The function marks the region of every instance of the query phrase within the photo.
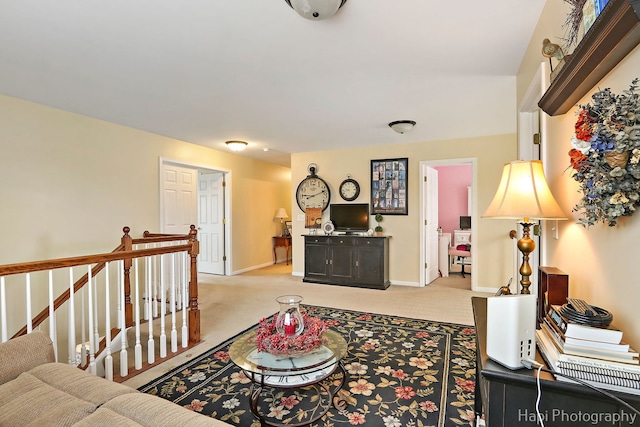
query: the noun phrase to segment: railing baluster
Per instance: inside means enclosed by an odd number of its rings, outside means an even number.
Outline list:
[[[125,378],[128,374],[128,364],[127,343],[125,319],[125,309],[121,310],[120,329],[121,344],[120,359],[120,375]],[[118,280],[118,286],[120,290],[121,303],[121,307],[124,307],[125,302],[124,283],[124,260],[118,262],[119,271]]]
[[[49,308],[49,335],[53,343],[55,359],[57,362],[58,358],[57,335],[56,330],[56,319],[54,307],[53,280],[53,271],[49,269],[48,274],[48,280]]]
[[[178,348],[177,336],[176,321],[176,305],[175,301],[176,295],[176,288],[175,284],[176,272],[176,268],[175,264],[176,254],[171,254],[171,314],[171,351],[175,353]]]
[[[88,316],[89,322],[88,326],[89,332],[89,372],[95,375],[97,373],[95,359],[96,343],[95,338],[93,335],[94,314],[93,291],[91,271],[91,265],[87,265],[88,273],[88,302],[87,304],[89,309]]]
[[[165,299],[164,284],[165,280],[164,260],[165,256],[161,254],[160,259],[160,339],[160,357],[163,358],[167,356],[166,342],[165,319],[165,312],[166,308],[165,303]]]
[[[188,337],[187,314],[187,303],[188,299],[187,292],[188,283],[187,276],[187,267],[188,255],[186,252],[182,257],[183,276],[181,281],[182,295],[183,293],[182,302],[182,347],[187,349],[188,345]]]
[[[149,320],[148,325],[148,356],[147,360],[149,364],[155,363],[155,344],[153,334],[153,315],[152,317],[153,304],[147,304],[146,307],[147,312],[147,316]],[[152,284],[151,275],[152,257],[146,257],[145,262],[147,267],[146,284],[146,291],[147,295],[152,296]]]
[[[105,338],[106,347],[105,348],[106,354],[104,361],[105,379],[112,381],[113,379],[113,360],[111,352],[111,325],[110,286],[109,262],[106,262],[105,269],[105,331],[106,329]]]
[[[92,281],[90,279],[87,285],[93,288],[93,298],[91,303],[93,308],[93,323],[94,321],[93,330],[93,335],[94,339],[93,344],[93,350],[95,354],[98,350],[100,339],[99,328],[98,315],[99,317],[98,304],[97,281],[97,277],[94,277]],[[91,270],[91,266],[88,266],[90,272]]]
[[[75,298],[73,274],[73,268],[69,266],[69,293],[68,320],[68,361],[69,365],[77,366],[78,362],[76,356],[76,343],[75,320]]]
[[[152,257],[153,269],[152,292],[153,293],[152,297],[153,307],[153,318],[158,317],[158,271],[157,259],[162,255],[157,255]],[[154,243],[153,246],[155,248],[158,246]]]
[[[143,296],[144,305],[143,310],[143,319],[150,322],[149,311],[150,301],[151,295],[148,291],[149,272],[150,273],[148,264],[147,259],[149,258],[145,258],[145,262],[144,266],[145,272],[145,280]],[[149,248],[148,243],[143,246],[145,248]]]
[[[32,324],[31,301],[31,278],[30,273],[26,273],[26,305],[27,327],[27,333],[32,332]]]
[[[134,270],[135,278],[134,282],[135,290],[135,346],[134,350],[135,358],[135,369],[138,370],[142,369],[142,349],[140,337],[140,296],[139,279],[138,262],[138,258],[135,258],[134,263]]]

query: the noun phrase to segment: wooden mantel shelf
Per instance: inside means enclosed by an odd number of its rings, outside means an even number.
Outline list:
[[[583,38],[539,102],[539,107],[548,114],[552,116],[563,114],[567,112],[629,53],[640,43],[640,0],[609,0],[607,5]]]

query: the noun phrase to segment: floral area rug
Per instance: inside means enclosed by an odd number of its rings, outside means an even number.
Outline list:
[[[471,425],[474,418],[475,352],[475,331],[473,327],[385,315],[374,314],[305,305],[306,313],[324,319],[330,328],[340,333],[348,343],[348,354],[342,362],[346,373],[344,385],[337,395],[348,403],[343,410],[332,406],[323,417],[309,425],[313,427],[331,427],[357,425],[388,427],[415,427]],[[192,410],[237,426],[256,427],[261,424],[252,414],[249,404],[252,388],[251,382],[229,358],[228,350],[234,337],[140,388],[140,391],[156,395]],[[286,425],[300,424],[309,419],[327,397],[310,388],[282,389],[265,387],[260,394],[259,410],[269,421]],[[329,389],[340,384],[342,374],[338,371],[324,381]]]

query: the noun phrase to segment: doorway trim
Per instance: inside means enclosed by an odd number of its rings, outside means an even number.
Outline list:
[[[208,172],[216,172],[223,173],[225,182],[224,191],[224,215],[225,219],[224,228],[224,250],[226,258],[224,262],[224,276],[231,276],[232,255],[231,214],[232,198],[231,200],[232,188],[232,173],[230,169],[204,164],[173,159],[160,156],[159,159],[158,178],[159,204],[159,224],[163,224],[164,199],[163,194],[163,186],[161,173],[165,164],[171,164],[194,170],[197,172],[203,171]]]
[[[422,181],[423,173],[426,167],[448,166],[462,164],[471,164],[472,168],[471,214],[472,220],[472,229],[471,240],[477,242],[477,221],[478,217],[477,206],[477,158],[463,158],[432,160],[424,160],[419,162],[420,173],[418,178]],[[424,266],[424,262],[426,254],[425,248],[423,243],[426,238],[426,231],[424,210],[427,199],[422,191],[420,191],[420,233],[420,246],[419,255],[420,257],[418,265],[420,266],[420,287],[425,287],[426,276]],[[475,291],[477,288],[477,257],[471,256],[471,290]],[[420,181],[419,188],[423,188],[422,183]]]

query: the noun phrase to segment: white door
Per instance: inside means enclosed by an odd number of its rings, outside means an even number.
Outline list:
[[[161,232],[171,234],[187,234],[192,224],[197,225],[197,170],[183,167],[167,163],[163,163],[161,173],[161,192],[162,196],[161,205]]]
[[[224,275],[225,271],[224,242],[224,174],[220,172],[212,173],[200,174],[198,186],[198,204],[200,253],[198,260],[198,272]]]
[[[429,284],[439,277],[438,260],[438,243],[439,237],[437,229],[438,227],[438,173],[436,169],[429,167],[425,167],[425,179],[423,179],[424,186],[423,191],[425,203],[424,207],[425,213],[425,284]]]

